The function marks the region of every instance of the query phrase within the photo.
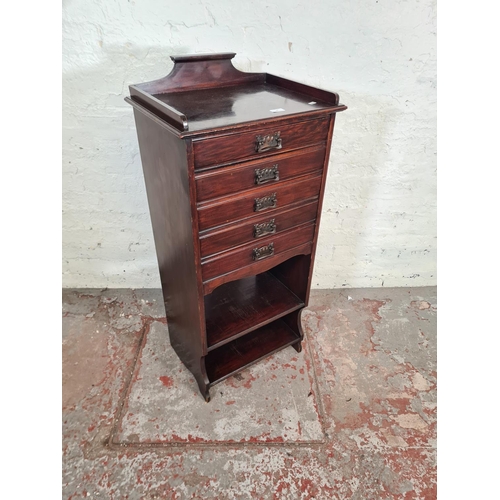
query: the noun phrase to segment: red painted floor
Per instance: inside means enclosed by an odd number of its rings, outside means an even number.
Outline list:
[[[142,499],[435,499],[436,491],[436,288],[314,291],[313,290],[310,305],[302,314],[306,339],[300,355],[290,347],[212,388],[212,402],[205,404],[192,377],[171,350],[160,290],[66,290],[63,294],[63,498]]]

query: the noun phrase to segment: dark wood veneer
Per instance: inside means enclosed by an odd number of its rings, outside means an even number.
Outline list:
[[[255,261],[253,264],[241,267],[236,270],[218,276],[203,283],[203,290],[205,295],[209,294],[218,287],[225,283],[255,275],[269,270],[294,256],[305,254],[310,254],[312,250],[312,242],[309,242],[284,251],[276,255],[269,259],[265,259],[260,261]]]
[[[196,188],[198,203],[254,188],[260,185],[274,186],[286,180],[322,169],[325,155],[324,145],[291,153],[286,153],[274,156],[269,159],[246,162],[241,164],[219,168],[196,175]],[[264,181],[257,185],[256,176],[256,170],[272,169],[275,165],[280,178]]]
[[[276,152],[280,153],[313,145],[326,142],[328,131],[329,119],[324,118],[302,121],[288,125],[270,125],[254,127],[252,131],[236,135],[225,135],[218,137],[194,141],[193,145],[195,156],[195,168],[199,168],[247,158],[260,158]],[[273,149],[260,153],[256,151],[257,136],[271,135],[280,131],[283,146],[279,149]]]
[[[170,74],[155,81],[130,86],[130,96],[125,99],[133,106],[142,161],[171,343],[178,356],[193,374],[205,399],[210,400],[209,388],[218,382],[278,350],[291,345],[300,353],[303,334],[299,316],[308,302],[330,149],[336,113],[347,109],[336,94],[265,73],[247,73],[237,70],[231,63],[234,53],[172,56],[174,66]]]
[[[172,346],[186,366],[192,371],[201,387],[205,386],[207,382],[204,366],[200,362],[206,348],[203,341],[205,334],[203,308],[199,298],[199,289],[197,285],[201,278],[201,265],[197,240],[193,238],[192,209],[188,163],[190,145],[170,134],[141,113],[135,112],[135,117],[155,242],[162,288]]]
[[[203,281],[207,281],[216,277],[252,264],[256,261],[253,257],[253,250],[270,244],[274,244],[274,255],[264,258],[271,261],[277,257],[282,253],[290,249],[312,241],[314,233],[315,224],[305,224],[284,232],[280,234],[267,236],[261,239],[253,241],[244,245],[202,260],[202,273]]]
[[[255,235],[255,226],[258,225],[273,222],[275,226],[275,234],[278,235],[284,231],[307,222],[314,221],[317,213],[317,200],[303,202],[289,205],[277,210],[270,214],[265,212],[254,217],[243,220],[214,230],[210,230],[200,234],[200,246],[202,258],[221,252],[228,249],[234,248],[254,240],[256,244],[268,235],[258,236]]]
[[[266,184],[257,188],[240,193],[236,196],[219,199],[198,205],[198,217],[200,230],[205,230],[257,215],[271,215],[276,213],[279,209],[287,206],[294,202],[310,199],[319,195],[322,179],[321,175],[308,175],[297,179],[293,179],[274,185]],[[269,208],[256,209],[256,200],[274,196],[277,207],[269,206]],[[263,207],[267,205],[262,202]]]

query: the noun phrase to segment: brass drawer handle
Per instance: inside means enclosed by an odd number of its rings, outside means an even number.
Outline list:
[[[278,164],[276,164],[269,168],[255,169],[255,184],[259,185],[266,183],[270,181],[279,181],[279,168]]]
[[[276,193],[271,194],[271,195],[260,198],[255,198],[254,211],[258,212],[269,208],[275,208],[277,205],[277,197]]]
[[[275,219],[272,219],[268,222],[258,224],[254,224],[254,238],[258,238],[264,236],[264,235],[275,234],[276,232],[276,226]]]
[[[253,260],[255,261],[263,259],[268,257],[274,255],[274,243],[271,243],[267,245],[262,247],[253,249]]]
[[[255,148],[257,153],[263,152],[274,149],[282,149],[282,140],[280,136],[280,132],[279,131],[275,133],[263,136],[261,135],[256,136],[256,146]]]

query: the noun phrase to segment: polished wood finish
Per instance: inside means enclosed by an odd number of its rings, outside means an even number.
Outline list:
[[[313,240],[313,245],[312,250],[311,261],[313,264],[315,256],[318,239],[318,234],[321,217],[321,210],[323,202],[327,175],[329,158],[331,149],[336,114],[332,114],[330,120],[329,130],[327,144],[327,152],[325,156],[324,165],[322,176],[322,188],[320,192],[316,222],[316,228]],[[311,265],[308,270],[308,276],[307,283],[308,283],[306,296],[305,300],[307,305],[309,299],[310,287],[313,271],[313,266]]]
[[[322,101],[310,101],[311,97],[267,82],[261,83],[251,83],[230,87],[216,88],[171,94],[155,94],[156,98],[166,104],[178,109],[182,109],[188,118],[191,130],[196,131],[209,127],[226,127],[237,123],[257,121],[263,118],[285,117],[302,113],[315,113],[332,106]]]
[[[197,201],[201,202],[222,197],[245,190],[251,189],[261,185],[274,186],[282,182],[301,175],[321,170],[323,166],[325,155],[325,146],[314,147],[314,148],[301,150],[297,152],[281,154],[274,156],[270,159],[246,162],[201,173],[196,175],[196,183]],[[274,175],[268,180],[264,179],[259,182],[259,174],[264,170],[271,170],[274,166],[279,178]]]
[[[268,259],[271,260],[277,257],[282,253],[288,250],[302,245],[308,242],[312,242],[315,226],[314,224],[306,224],[281,233],[278,235],[271,235],[264,238],[216,255],[202,260],[202,276],[204,282],[218,276],[224,275],[230,272],[247,266],[252,264],[257,260],[253,254],[253,250],[272,244],[274,245],[274,254],[268,257],[264,257],[258,260]]]
[[[231,63],[234,53],[187,56],[170,56],[175,63],[172,70],[166,77],[150,82],[130,86],[130,97],[125,100],[138,109],[146,109],[159,116],[164,115],[164,119],[171,127],[171,131],[181,137],[205,136],[216,129],[220,132],[241,129],[257,124],[263,125],[270,122],[275,124],[288,123],[292,116],[304,119],[321,117],[347,109],[345,105],[339,103],[339,97],[337,93],[314,88],[291,80],[265,73],[247,73],[237,70]],[[267,106],[261,106],[264,100]]]
[[[203,282],[203,291],[205,295],[209,294],[219,286],[225,283],[235,280],[255,275],[269,270],[294,256],[310,254],[312,250],[312,242],[308,242],[304,244],[279,253],[271,258],[257,261],[250,265],[239,268],[229,273],[221,275]]]
[[[320,174],[302,177],[296,180],[292,179],[276,185],[264,185],[254,189],[245,191],[238,195],[227,198],[222,198],[198,205],[198,215],[200,231],[228,224],[236,220],[241,220],[253,216],[258,213],[260,215],[265,214],[271,217],[281,208],[286,207],[294,202],[310,200],[319,196],[322,178]]]
[[[278,235],[284,231],[299,225],[315,220],[317,212],[317,199],[310,202],[303,203],[301,202],[292,204],[278,210],[271,214],[267,213],[260,214],[255,217],[250,218],[213,230],[206,231],[200,234],[200,248],[202,258],[239,246],[252,241],[258,242],[267,236],[266,234],[260,235],[256,233],[256,226],[269,225],[272,221],[275,227],[274,234]]]
[[[308,98],[312,97],[318,100],[331,105],[337,106],[342,109],[336,111],[341,111],[347,109],[347,107],[339,104],[339,96],[336,92],[331,92],[306,85],[273,75],[267,73],[266,78],[266,83],[285,89],[289,90],[308,96]]]
[[[249,132],[236,135],[225,135],[213,138],[206,138],[202,140],[194,140],[193,145],[195,156],[195,169],[204,167],[232,162],[236,160],[259,158],[273,154],[285,152],[326,142],[327,138],[329,122],[327,118],[311,120],[302,121],[287,125],[256,126]],[[271,135],[279,131],[283,143],[280,149],[272,149],[262,152],[257,152],[257,137]]]
[[[171,56],[174,66],[171,72],[164,78],[136,86],[143,91],[161,98],[166,98],[173,93],[184,93],[176,103],[179,109],[184,109],[186,105],[184,95],[195,98],[201,90],[212,88],[219,89],[223,81],[224,86],[240,86],[246,83],[263,81],[265,77],[263,74],[241,72],[232,65],[231,60],[237,54],[233,53],[221,53],[219,54],[204,54],[177,56]],[[194,108],[194,113],[200,114],[201,108]],[[196,93],[189,92],[196,89]],[[192,108],[187,108],[191,113]]]
[[[201,389],[204,389],[208,381],[204,366],[200,361],[206,349],[204,338],[204,311],[199,299],[201,282],[199,246],[193,236],[192,217],[192,209],[188,163],[190,143],[177,138],[142,114],[135,111],[135,117],[155,243],[171,344],[185,365],[192,371]],[[169,215],[175,213],[175,218]]]
[[[278,350],[291,345],[300,353],[303,334],[300,322],[301,312],[308,302],[335,114],[346,109],[336,94],[265,73],[247,73],[237,70],[231,63],[234,53],[173,56],[174,66],[170,74],[155,81],[131,86],[127,102],[133,106],[172,347],[194,376],[205,399],[210,400],[209,389],[216,383]]]

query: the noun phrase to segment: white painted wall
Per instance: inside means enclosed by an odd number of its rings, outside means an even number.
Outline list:
[[[325,197],[313,286],[318,288],[426,285],[436,284],[436,0],[281,0],[273,1],[187,0],[66,0],[63,9],[63,285],[67,287],[160,287],[159,278],[132,110],[124,101],[128,85],[162,77],[171,70],[170,54],[237,51],[234,65],[242,71],[265,71],[339,93],[348,110],[338,115]]]

